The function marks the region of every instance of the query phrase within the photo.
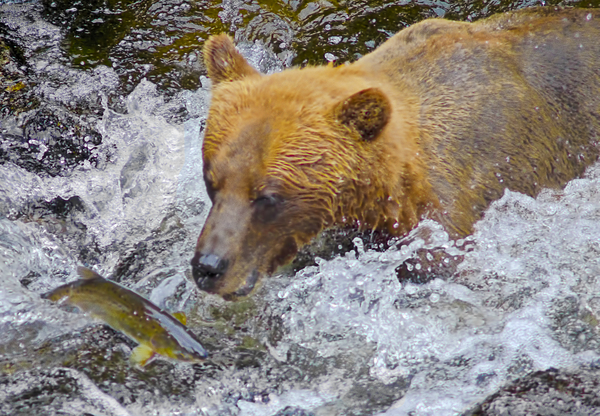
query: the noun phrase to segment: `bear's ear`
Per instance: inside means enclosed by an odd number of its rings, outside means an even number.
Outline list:
[[[391,109],[391,105],[387,97],[378,88],[368,88],[352,95],[338,104],[335,109],[335,116],[340,123],[358,132],[362,139],[366,141],[372,141],[379,135],[390,119]]]
[[[247,76],[251,76],[260,75],[243,57],[236,49],[231,38],[225,34],[219,34],[221,35],[211,36],[206,42],[203,49],[203,54],[209,77],[215,85],[221,82],[229,82],[239,80]]]

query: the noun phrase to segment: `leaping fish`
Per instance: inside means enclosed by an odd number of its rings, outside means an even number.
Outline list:
[[[114,329],[123,333],[139,344],[133,351],[130,358],[132,362],[144,366],[157,354],[176,360],[191,362],[197,362],[207,358],[208,354],[197,338],[186,326],[186,316],[181,312],[171,315],[154,304],[131,290],[104,278],[95,272],[85,267],[78,267],[77,271],[82,279],[63,285],[42,296],[53,301],[60,301],[74,306],[93,317],[101,319]]]

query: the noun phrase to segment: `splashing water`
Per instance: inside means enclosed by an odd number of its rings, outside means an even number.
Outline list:
[[[435,280],[425,285],[399,284],[393,269],[419,247],[453,246],[435,223],[423,221],[418,228],[433,227],[439,236],[429,243],[418,242],[402,250],[391,249],[384,253],[366,252],[357,247],[358,259],[353,252],[299,272],[289,286],[277,294],[282,301],[283,319],[290,332],[288,340],[316,350],[324,357],[364,347],[366,342],[376,344],[370,373],[387,384],[399,377],[412,377],[411,385],[405,397],[384,415],[420,414],[439,415],[459,413],[511,380],[537,370],[577,367],[583,364],[597,362],[600,338],[593,324],[572,334],[565,318],[565,303],[597,319],[598,315],[600,226],[599,166],[589,169],[586,178],[572,181],[563,191],[545,191],[535,199],[509,191],[486,212],[485,218],[478,223],[473,238],[474,250],[466,254],[457,278],[450,281]]]
[[[34,173],[8,162],[0,166],[0,364],[9,369],[24,356],[40,368],[0,372],[0,412],[18,409],[9,403],[33,385],[41,388],[59,381],[71,390],[48,393],[57,407],[51,413],[235,415],[282,415],[285,409],[298,408],[297,414],[349,414],[353,406],[366,414],[405,415],[446,415],[460,413],[513,380],[537,370],[574,367],[599,361],[600,341],[597,324],[600,319],[600,166],[591,167],[584,178],[572,181],[563,191],[543,191],[536,199],[508,191],[488,209],[471,239],[473,250],[465,252],[436,223],[424,220],[414,232],[412,244],[379,252],[365,250],[357,240],[355,250],[331,260],[321,260],[293,275],[270,279],[254,294],[250,318],[240,323],[231,317],[211,353],[215,357],[245,333],[264,347],[255,362],[202,368],[181,364],[151,368],[152,377],[127,368],[134,376],[95,377],[95,369],[107,367],[128,345],[116,340],[91,373],[39,358],[48,342],[61,353],[85,342],[91,323],[85,316],[69,313],[39,299],[39,294],[75,278],[74,269],[83,260],[108,277],[111,273],[162,306],[196,312],[200,319],[210,320],[210,306],[226,311],[231,305],[208,295],[200,294],[186,277],[190,258],[210,204],[202,183],[201,136],[210,96],[208,79],[203,78],[198,92],[183,92],[167,101],[150,81],[142,81],[124,100],[123,113],[110,108],[106,96],[115,85],[113,69],[102,67],[86,72],[39,64],[45,72],[68,74],[69,88],[42,82],[39,87],[56,105],[84,100],[92,93],[102,97],[102,115],[88,120],[102,136],[101,145],[89,147],[105,164],[82,163],[63,176]],[[422,285],[398,282],[394,270],[418,250],[443,246],[449,255],[465,255],[457,276],[448,280],[437,279]],[[266,71],[281,69],[276,58],[259,43],[243,44],[241,50]],[[76,201],[67,219],[55,218],[30,207],[46,206],[56,201]],[[153,383],[162,377],[180,390],[161,390]],[[215,334],[196,322],[194,329],[209,339]],[[245,357],[249,349],[233,349],[232,356]],[[186,112],[183,123],[174,120],[182,107]],[[80,350],[91,355],[93,345]],[[56,30],[47,33],[52,40],[58,35]],[[428,241],[417,237],[427,230]],[[360,399],[366,390],[372,399]]]

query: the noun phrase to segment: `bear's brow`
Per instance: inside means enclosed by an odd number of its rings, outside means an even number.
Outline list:
[[[236,132],[230,133],[228,139],[222,141],[218,159],[226,161],[223,164],[228,165],[227,161],[240,159],[247,162],[243,165],[254,164],[260,160],[260,156],[266,145],[264,137],[269,135],[270,129],[268,122],[252,122],[248,124],[246,123]]]
[[[263,151],[267,146],[265,138],[270,132],[270,126],[268,122],[264,121],[252,120],[237,131],[229,134],[229,138],[221,142],[220,148],[208,163],[207,176],[216,190],[226,186],[225,184],[236,186],[235,183],[248,188],[253,191],[257,190],[262,174],[260,173],[265,162]]]

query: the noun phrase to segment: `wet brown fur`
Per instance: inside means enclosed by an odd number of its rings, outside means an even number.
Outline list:
[[[440,19],[426,20],[398,33],[372,53],[350,65],[292,69],[267,76],[260,75],[239,54],[225,34],[209,38],[204,50],[209,75],[215,84],[203,148],[205,180],[214,204],[198,242],[197,253],[210,253],[228,261],[227,269],[210,290],[231,297],[255,270],[263,277],[293,259],[298,248],[329,226],[357,222],[362,228],[386,230],[390,235],[404,235],[426,216],[441,222],[453,237],[468,235],[489,204],[508,189],[534,196],[544,187],[559,187],[582,173],[597,158],[600,127],[600,13],[596,10],[535,8],[495,16],[475,23],[452,22]]]

